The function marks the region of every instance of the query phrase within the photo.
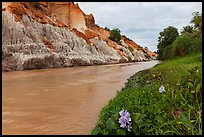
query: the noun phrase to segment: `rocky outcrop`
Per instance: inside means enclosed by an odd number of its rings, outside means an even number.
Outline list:
[[[107,64],[125,62],[150,60],[153,56],[133,42],[128,42],[128,40],[123,37],[120,45],[109,39],[109,31],[95,25],[95,21],[93,15],[85,15],[78,5],[71,2],[11,2],[7,3],[3,2],[2,5],[2,70],[5,71],[32,69],[63,67],[67,67],[79,65],[84,65]],[[127,47],[131,45],[132,51]]]

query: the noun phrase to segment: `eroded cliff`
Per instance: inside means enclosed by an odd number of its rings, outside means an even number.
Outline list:
[[[109,31],[96,25],[93,15],[85,15],[78,5],[71,2],[2,2],[2,70],[5,71],[31,69],[41,68],[64,67],[79,65],[109,64],[114,63],[137,61],[143,61],[150,60],[157,55],[149,51],[147,52],[134,42],[129,40],[124,37],[121,38],[121,45],[109,39]],[[131,46],[132,50],[127,47]]]

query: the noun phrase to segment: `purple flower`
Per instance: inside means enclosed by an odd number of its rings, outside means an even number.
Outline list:
[[[121,117],[125,117],[129,116],[130,118],[130,115],[128,111],[127,110],[123,110],[119,112],[119,113]]]
[[[128,128],[126,129],[130,132],[132,127],[131,126],[131,118],[129,112],[127,110],[123,110],[118,113],[120,114],[119,123],[121,128]]]
[[[126,127],[126,123],[127,123],[126,117],[120,117],[119,120],[120,126],[121,128],[125,128]]]
[[[159,92],[161,92],[159,93],[166,92],[163,85],[159,88]]]
[[[128,125],[127,128],[128,131],[130,132],[132,128],[132,126],[130,125]]]

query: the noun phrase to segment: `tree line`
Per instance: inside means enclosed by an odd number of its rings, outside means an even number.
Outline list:
[[[169,26],[159,33],[160,35],[158,38],[158,43],[157,47],[158,59],[163,60],[169,59],[178,56],[182,56],[191,53],[197,52],[202,50],[202,13],[197,12],[193,12],[192,15],[193,17],[190,22],[190,23],[194,25],[188,25],[183,27],[183,28],[179,35],[178,29],[173,26]]]

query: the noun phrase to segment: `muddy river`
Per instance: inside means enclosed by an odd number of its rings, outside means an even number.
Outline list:
[[[121,89],[130,76],[137,72],[151,67],[160,62],[157,61],[151,61],[147,62],[140,62],[110,65],[90,66],[83,67],[61,68],[51,69],[33,70],[9,72],[2,72],[2,134],[75,134],[79,135],[90,134],[91,130],[95,127],[100,110],[110,100],[116,95],[117,91]]]

